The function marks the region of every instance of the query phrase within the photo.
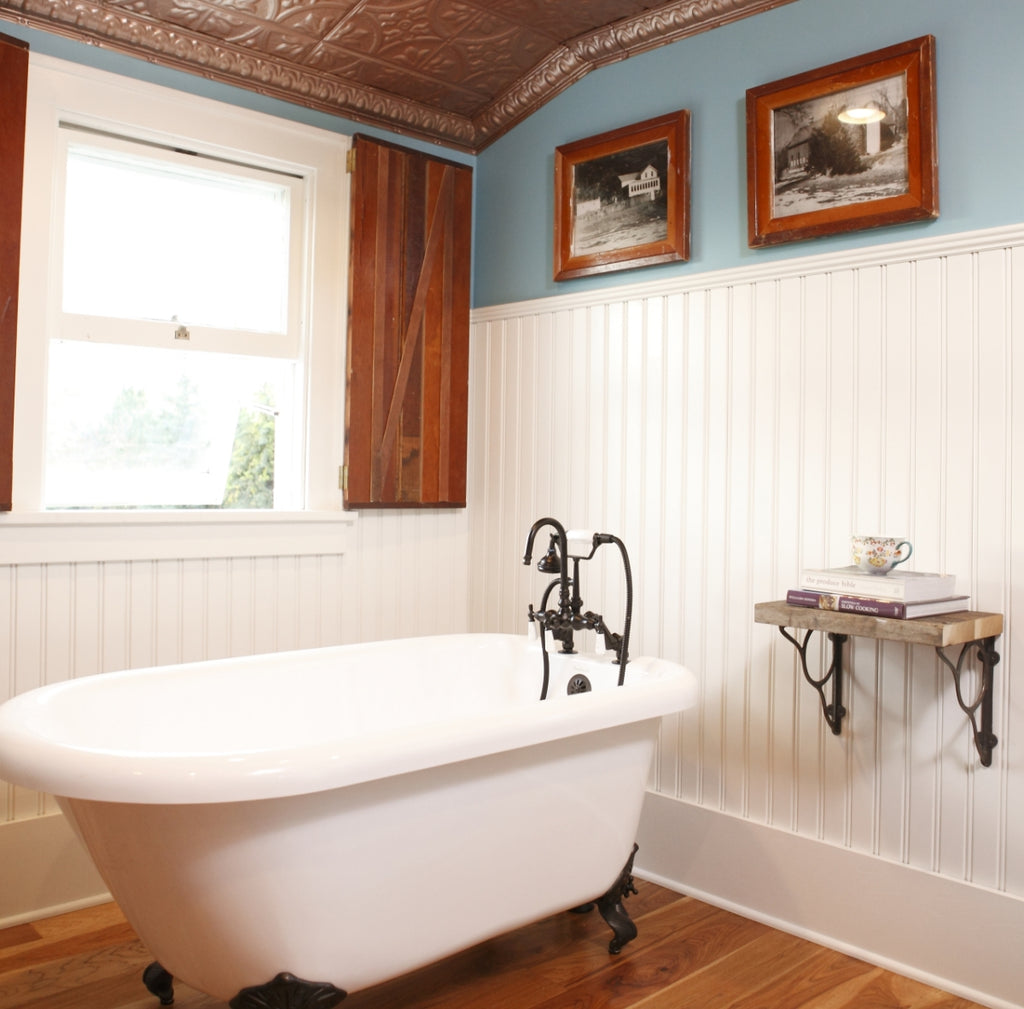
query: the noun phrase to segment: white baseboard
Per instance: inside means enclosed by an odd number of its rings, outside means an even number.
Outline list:
[[[40,919],[112,899],[83,847],[62,814],[54,814],[0,824],[0,928]]]
[[[636,874],[700,899],[995,1009],[1024,1008],[1024,900],[709,810],[655,793],[648,793],[640,826]]]

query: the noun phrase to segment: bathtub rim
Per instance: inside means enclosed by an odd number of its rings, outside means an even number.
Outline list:
[[[103,689],[119,678],[173,674],[186,667],[192,672],[212,665],[234,667],[253,662],[286,662],[293,658],[395,643],[411,646],[429,639],[433,644],[455,639],[526,645],[525,636],[509,634],[447,634],[300,650],[106,673],[37,688],[0,704],[0,777],[17,785],[68,798],[151,804],[193,804],[246,801],[318,792],[592,732],[625,723],[655,719],[688,708],[696,702],[696,679],[685,667],[649,656],[630,660],[624,687],[515,705],[475,717],[434,720],[414,730],[406,727],[361,738],[356,747],[337,740],[256,749],[240,758],[238,753],[141,754],[72,745],[26,727],[44,718],[46,706],[91,689]]]

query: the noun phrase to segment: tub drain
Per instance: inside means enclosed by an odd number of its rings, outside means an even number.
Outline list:
[[[588,677],[581,673],[577,673],[572,676],[569,681],[567,687],[567,694],[572,695],[591,691],[592,687]]]

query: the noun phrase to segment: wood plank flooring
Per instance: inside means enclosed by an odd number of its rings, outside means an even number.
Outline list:
[[[639,930],[639,936],[616,957],[606,951],[611,932],[597,914],[560,914],[482,944],[396,980],[348,996],[342,1009],[660,1009],[975,1009],[981,1006],[638,879],[638,892],[625,903]],[[113,903],[0,930],[0,1009],[158,1009],[160,1002],[141,985],[141,972],[152,959]],[[176,1009],[227,1009],[227,1005],[175,982]]]

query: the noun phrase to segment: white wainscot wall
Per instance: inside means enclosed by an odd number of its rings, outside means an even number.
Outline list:
[[[127,524],[104,518],[45,516],[39,519],[0,518],[0,701],[40,685],[105,671],[422,634],[465,631],[467,607],[465,511],[426,511],[283,517],[218,516],[179,526],[155,516]],[[106,890],[50,797],[0,782],[0,897],[0,927],[97,901]]]
[[[1024,697],[1013,676],[1024,620],[1024,226],[942,240],[928,240],[477,311],[474,316],[472,390],[471,625],[512,630],[544,588],[544,577],[520,565],[525,532],[540,515],[619,534],[631,549],[637,592],[632,654],[652,653],[682,661],[698,673],[703,692],[698,708],[665,723],[638,864],[646,874],[995,1006],[1022,1005],[1024,989]],[[844,564],[852,532],[905,534],[914,544],[913,567],[953,572],[975,608],[1006,614],[994,694],[996,746],[992,767],[981,768],[948,672],[931,649],[855,639],[847,654],[846,718],[839,738],[825,727],[817,696],[799,672],[793,647],[773,628],[752,623],[755,602],[783,598],[803,566]],[[605,613],[614,628],[622,599],[621,579],[609,562],[581,575],[585,606]],[[811,663],[828,662],[815,635]]]

